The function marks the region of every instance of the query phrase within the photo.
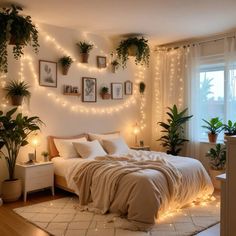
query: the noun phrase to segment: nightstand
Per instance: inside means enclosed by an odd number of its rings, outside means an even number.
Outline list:
[[[132,146],[129,148],[136,150],[150,151],[150,146]]]
[[[53,163],[51,162],[40,162],[42,163],[37,163],[29,165],[25,164],[16,164],[16,177],[22,180],[22,184],[24,196],[24,202],[26,201],[28,192],[45,188],[51,187],[52,193],[53,196],[54,194],[54,170]]]

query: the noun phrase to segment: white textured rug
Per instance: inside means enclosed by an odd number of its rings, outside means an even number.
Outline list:
[[[77,197],[69,198],[69,197],[56,200],[49,201],[29,206],[14,209],[15,212],[46,231],[53,235],[60,236],[137,236],[178,236],[193,235],[197,232],[201,231],[218,222],[220,217],[218,200],[212,201],[198,205],[194,205],[164,217],[160,220],[150,232],[130,231],[116,228],[113,222],[108,223],[108,220],[114,218],[111,214],[103,215],[99,215],[88,212],[81,212],[74,206],[79,202]]]

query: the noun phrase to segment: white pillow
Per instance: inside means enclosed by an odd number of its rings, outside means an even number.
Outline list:
[[[115,133],[105,134],[97,134],[91,133],[87,134],[89,135],[89,139],[92,140],[90,141],[97,140],[102,144],[102,140],[104,139],[108,140],[109,139],[116,138],[120,137],[120,133],[118,132],[113,132]]]
[[[107,139],[103,139],[103,146],[105,150],[106,150],[108,154],[113,155],[113,154],[118,155],[127,155],[129,151],[129,148],[125,141],[122,137],[117,137],[119,138]]]
[[[83,138],[71,139],[54,139],[54,142],[57,149],[59,153],[59,157],[60,156],[64,158],[71,158],[78,157],[78,155],[72,143],[73,142],[86,142],[87,140],[84,136]]]
[[[87,142],[73,142],[73,144],[75,148],[79,155],[83,158],[92,159],[98,156],[103,156],[107,155],[107,154],[102,147],[98,140],[93,140],[95,141]]]

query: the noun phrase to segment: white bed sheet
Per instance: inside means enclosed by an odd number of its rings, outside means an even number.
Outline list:
[[[71,167],[72,166],[77,163],[82,163],[88,160],[80,158],[77,157],[75,158],[68,158],[58,157],[54,157],[51,161],[53,162],[54,166],[54,171],[55,175],[59,175],[60,176],[65,177],[68,171]]]

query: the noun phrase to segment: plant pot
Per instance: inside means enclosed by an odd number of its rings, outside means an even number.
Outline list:
[[[16,45],[16,39],[15,35],[11,35],[9,42],[9,45]],[[24,45],[24,43],[22,39],[18,44],[20,45]]]
[[[209,169],[209,173],[214,187],[215,189],[220,190],[221,188],[221,184],[220,180],[217,180],[216,178],[217,176],[222,174],[225,173],[225,170],[217,170]]]
[[[217,134],[208,133],[208,138],[210,143],[216,143],[217,139],[218,134],[217,136]]]
[[[81,59],[82,63],[88,63],[89,54],[87,53],[81,53]]]
[[[12,105],[14,106],[18,106],[22,105],[23,99],[25,97],[16,95],[11,97]]]
[[[17,179],[13,180],[6,180],[3,182],[2,183],[2,198],[4,202],[10,202],[18,200],[21,195],[22,191],[22,189],[21,180]]]
[[[67,75],[69,70],[70,66],[63,66],[62,69],[62,73],[63,75]]]
[[[104,100],[110,99],[111,95],[107,93],[106,94],[102,94],[101,92],[101,95],[102,99],[106,99]]]
[[[129,56],[136,56],[137,52],[138,49],[136,45],[132,45],[128,48],[128,52]]]

